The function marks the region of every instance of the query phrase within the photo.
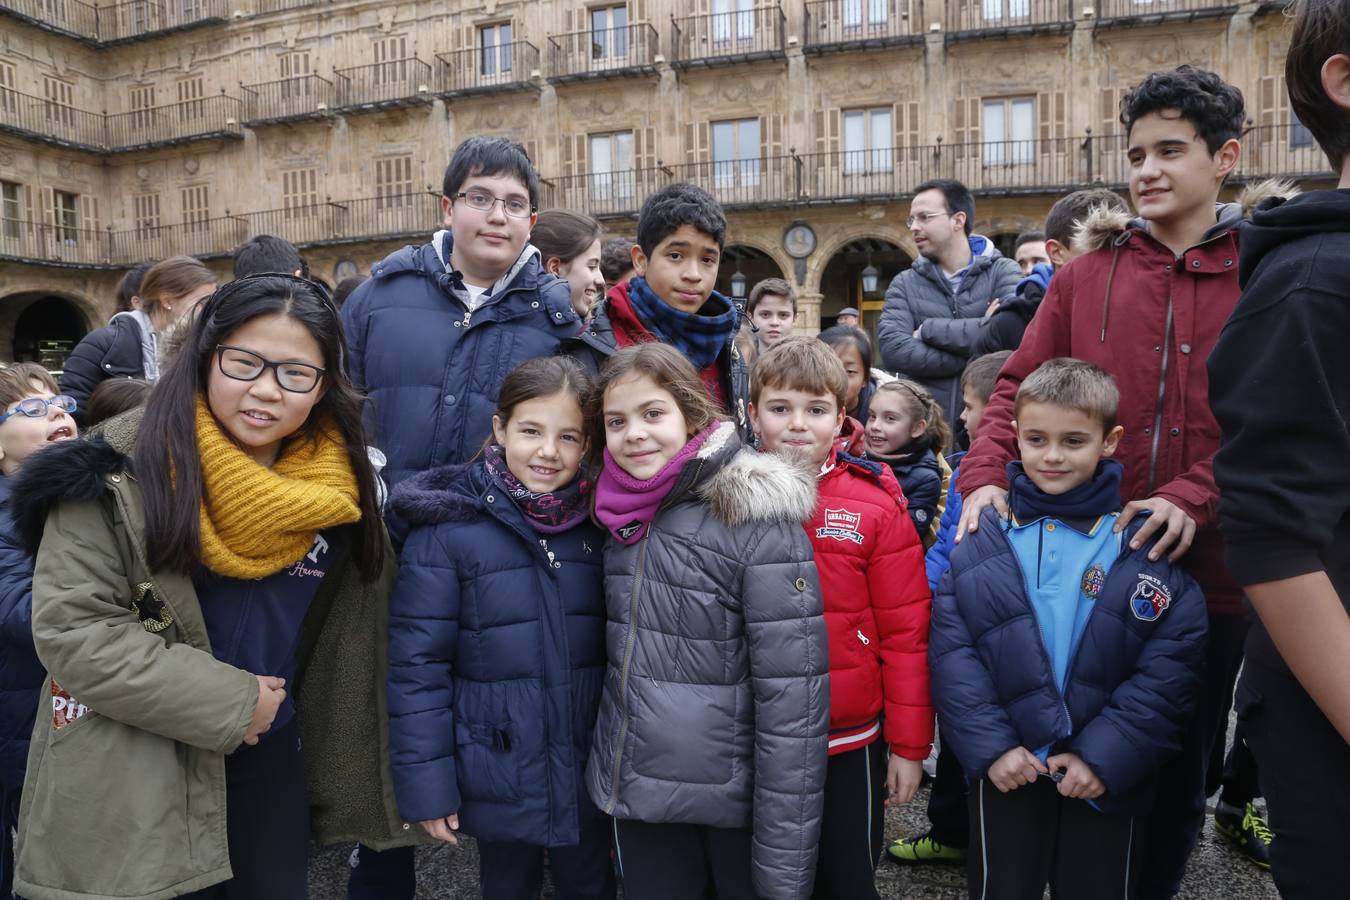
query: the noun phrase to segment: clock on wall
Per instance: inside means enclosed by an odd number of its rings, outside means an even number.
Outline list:
[[[790,226],[785,233],[783,239],[783,246],[788,255],[795,259],[804,259],[813,253],[817,244],[817,239],[814,231],[808,224],[799,222]]]

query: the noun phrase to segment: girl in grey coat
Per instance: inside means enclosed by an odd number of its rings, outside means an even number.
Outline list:
[[[812,550],[801,523],[815,511],[814,477],[779,458],[745,449],[683,354],[661,343],[620,350],[604,367],[592,411],[597,444],[604,447],[604,467],[597,484],[596,515],[609,532],[605,555],[608,664],[587,778],[590,797],[613,818],[620,875],[631,900],[702,898],[710,886],[716,897],[806,900],[813,886],[826,764],[829,690],[826,627]]]

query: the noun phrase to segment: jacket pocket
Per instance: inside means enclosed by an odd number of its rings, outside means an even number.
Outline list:
[[[515,732],[510,722],[495,724],[470,722],[461,720],[456,723],[455,729],[457,776],[461,795],[466,799],[501,802],[512,802],[520,800],[518,747]]]
[[[633,709],[631,753],[632,768],[637,774],[669,782],[716,785],[731,782],[737,753],[748,749],[736,747],[735,724],[738,685],[718,685],[665,682],[645,677],[638,682],[641,691],[634,693],[630,684],[630,701]]]

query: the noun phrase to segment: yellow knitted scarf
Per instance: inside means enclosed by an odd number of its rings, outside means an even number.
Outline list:
[[[200,515],[200,545],[203,565],[217,574],[238,578],[260,578],[274,573],[302,558],[310,549],[319,530],[360,520],[358,487],[345,446],[335,427],[324,427],[318,440],[297,440],[286,445],[270,470],[256,462],[225,435],[200,394],[197,399],[196,424],[204,491]]]

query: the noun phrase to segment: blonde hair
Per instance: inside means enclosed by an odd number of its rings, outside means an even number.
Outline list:
[[[878,385],[875,396],[883,393],[895,394],[901,404],[901,408],[914,420],[924,422],[934,451],[941,452],[947,449],[952,437],[951,430],[944,417],[940,406],[924,386],[908,379],[897,379]]]
[[[762,389],[774,387],[802,391],[809,394],[834,396],[839,410],[845,409],[848,385],[847,373],[837,355],[830,347],[813,337],[803,336],[789,336],[759,356],[750,371],[750,402],[758,403]]]
[[[672,396],[684,419],[690,434],[698,433],[714,423],[728,418],[720,406],[709,397],[707,389],[694,367],[682,353],[667,344],[653,342],[635,345],[618,351],[607,360],[588,404],[587,417],[592,433],[592,447],[605,447],[603,420],[604,396],[613,384],[629,375],[645,376]]]

